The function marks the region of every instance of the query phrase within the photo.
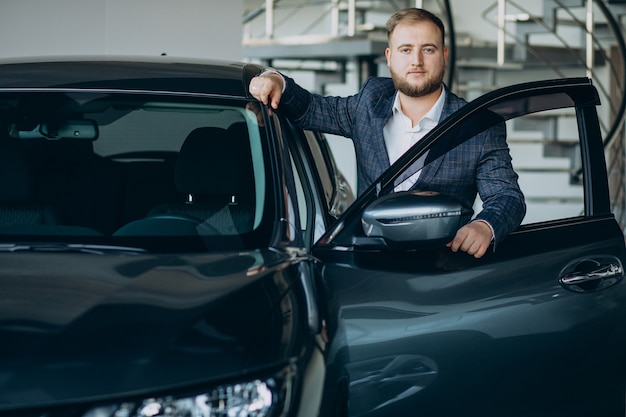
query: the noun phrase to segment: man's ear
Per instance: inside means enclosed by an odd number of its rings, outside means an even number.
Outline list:
[[[385,54],[387,62],[387,66],[390,67],[390,57],[391,51],[389,47],[388,46],[385,50]],[[446,63],[447,61],[447,53],[446,55]]]

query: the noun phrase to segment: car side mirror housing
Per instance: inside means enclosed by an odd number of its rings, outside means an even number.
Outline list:
[[[455,199],[436,192],[416,191],[406,191],[386,195],[376,200],[366,208],[361,217],[363,229],[366,236],[372,238],[381,238],[391,243],[411,243],[443,241],[448,242],[453,238],[460,225],[462,214],[462,205]]]

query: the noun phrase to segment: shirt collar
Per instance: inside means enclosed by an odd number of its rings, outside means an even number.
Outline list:
[[[445,86],[444,86],[438,99],[430,110],[423,116],[422,120],[429,119],[434,122],[438,123],[441,117],[447,93]],[[401,114],[401,111],[398,92],[396,92],[395,96],[392,110],[394,115]]]

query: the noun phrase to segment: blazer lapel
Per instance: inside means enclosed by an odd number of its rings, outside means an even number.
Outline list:
[[[443,157],[436,158],[435,160],[431,160],[428,156],[440,154],[440,152],[430,152],[426,159],[427,165],[423,168],[417,181],[413,188],[415,189],[419,189],[430,183],[435,176],[442,162]],[[460,99],[450,92],[448,88],[444,86],[446,90],[446,98],[439,123],[441,122],[465,104],[465,101]],[[430,149],[434,150],[448,145],[445,142],[439,141]]]
[[[390,96],[382,96],[379,101],[375,104],[372,114],[379,115],[373,118],[370,125],[372,129],[366,136],[370,138],[369,141],[370,150],[369,155],[372,157],[371,162],[372,173],[375,174],[373,179],[381,175],[390,167],[390,163],[383,134],[383,130],[385,125],[391,116],[391,111],[395,95]]]

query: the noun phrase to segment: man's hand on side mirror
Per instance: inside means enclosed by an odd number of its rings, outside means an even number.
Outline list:
[[[490,245],[493,238],[493,234],[490,226],[485,221],[474,221],[465,225],[458,230],[453,240],[446,245],[455,253],[459,250],[463,251],[477,258],[483,257]]]

